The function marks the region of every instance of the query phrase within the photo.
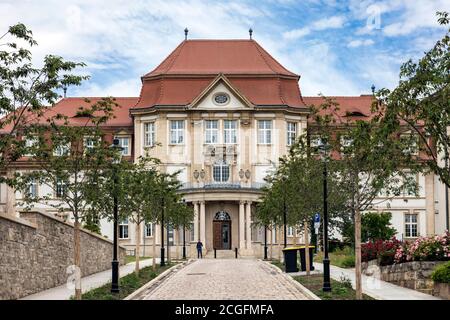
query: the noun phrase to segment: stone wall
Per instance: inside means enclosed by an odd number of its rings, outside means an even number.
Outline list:
[[[437,265],[444,262],[438,261],[416,261],[390,265],[381,267],[376,264],[376,260],[372,260],[367,263],[363,263],[363,274],[370,276],[373,276],[384,281],[429,294],[433,294],[433,281],[431,278],[431,274]]]
[[[38,212],[22,212],[20,218],[0,213],[0,299],[15,299],[61,285],[66,283],[69,274],[66,273],[67,267],[73,264],[73,225],[65,222],[49,214]],[[111,265],[113,246],[112,242],[98,235],[82,229],[81,234],[81,251],[82,255],[81,270],[83,276],[110,269]],[[125,249],[120,247],[119,254],[121,265],[125,260]]]

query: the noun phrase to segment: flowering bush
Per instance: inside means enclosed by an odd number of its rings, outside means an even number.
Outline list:
[[[433,237],[420,237],[413,242],[408,248],[406,259],[408,261],[419,261],[442,260],[450,260],[450,234],[448,231],[442,236],[437,235]]]
[[[374,243],[373,241],[362,244],[361,249],[362,261],[367,261],[371,260],[376,259],[378,260],[378,264],[382,265],[386,265],[394,263],[394,257],[396,253],[397,248],[401,245],[401,242],[394,237],[389,240],[376,240]]]

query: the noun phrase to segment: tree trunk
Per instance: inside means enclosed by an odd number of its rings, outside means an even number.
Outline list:
[[[153,236],[152,253],[152,268],[154,272],[156,269],[156,226],[155,224]]]
[[[279,228],[278,235],[279,233],[278,242],[277,240],[278,244],[278,259],[281,263],[282,261],[281,242],[283,235],[282,236],[282,231],[281,229],[283,228]]]
[[[362,283],[361,274],[362,270],[361,261],[361,215],[359,207],[359,203],[357,201],[357,205],[355,209],[355,275],[356,295],[356,299],[361,300],[362,298]]]
[[[81,285],[81,254],[80,245],[81,247],[80,240],[80,224],[77,217],[76,219],[75,217],[74,230],[74,264],[76,268],[75,273],[76,276],[75,281],[75,299],[77,300],[81,300],[82,298]]]
[[[270,260],[274,259],[273,258],[273,236],[274,228],[273,225],[270,231]]]
[[[305,251],[305,255],[306,271],[306,275],[310,275],[310,260],[311,258],[309,254],[309,236],[308,223],[306,220],[304,227],[304,233]]]
[[[135,240],[136,244],[135,257],[135,273],[137,276],[139,275],[140,265],[139,266],[140,260],[140,223],[136,223],[135,226]]]

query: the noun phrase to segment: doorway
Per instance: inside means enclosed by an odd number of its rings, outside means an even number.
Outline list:
[[[213,222],[213,248],[220,250],[231,250],[231,220],[229,214],[224,211],[219,211],[215,216]]]

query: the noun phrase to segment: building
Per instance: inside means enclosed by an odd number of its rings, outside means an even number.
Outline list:
[[[308,104],[320,104],[320,97],[302,97],[299,85],[300,76],[286,69],[254,40],[185,40],[152,71],[142,77],[142,87],[139,97],[117,98],[119,108],[114,119],[105,126],[105,139],[120,138],[124,156],[134,160],[147,153],[162,160],[161,170],[170,173],[180,171],[178,178],[183,184],[184,200],[194,207],[195,217],[191,229],[184,234],[191,254],[195,254],[195,243],[200,239],[210,253],[212,249],[233,250],[237,248],[241,256],[262,256],[265,230],[252,226],[252,217],[266,175],[275,168],[279,157],[287,152],[292,141],[308,129]],[[445,228],[445,210],[443,206],[443,187],[434,175],[419,176],[418,180],[422,190],[419,197],[404,195],[378,205],[373,209],[393,212],[392,221],[400,238],[410,238],[444,232]],[[358,117],[368,116],[372,97],[368,94],[355,97],[334,97],[342,108]],[[151,255],[154,240],[158,255],[162,230],[158,225],[141,226],[141,255]],[[119,228],[120,243],[131,250],[135,247],[134,232],[135,228],[129,221],[121,221]],[[82,98],[64,98],[54,107],[64,112],[75,121],[75,110],[86,102]],[[12,211],[16,200],[20,200],[21,194],[2,185],[0,192],[0,203],[5,211]],[[171,256],[180,256],[184,231],[168,229],[167,232]],[[275,256],[280,254],[281,230],[271,230],[268,234],[269,252]],[[288,243],[301,243],[302,239],[293,227],[288,227]],[[112,237],[112,224],[102,220],[101,227],[103,235]],[[17,164],[16,170],[28,170]],[[42,192],[37,185],[34,192]]]

